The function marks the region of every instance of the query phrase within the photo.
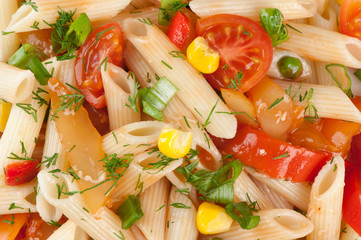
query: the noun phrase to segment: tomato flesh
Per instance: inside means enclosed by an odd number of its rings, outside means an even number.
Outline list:
[[[313,181],[319,171],[326,162],[331,159],[330,154],[320,151],[313,151],[303,148],[295,146],[277,139],[272,138],[267,134],[248,125],[238,125],[238,129],[236,135],[233,139],[221,139],[213,138],[214,142],[219,149],[221,149],[223,154],[231,154],[245,164],[257,169],[273,178],[278,178],[287,179],[293,182],[298,182]]]
[[[34,178],[35,178],[38,172],[38,162],[36,161],[30,161],[26,160],[26,161],[17,162],[7,165],[5,169],[6,174],[5,175],[5,183],[10,186],[14,186],[29,182],[30,181]]]
[[[118,23],[111,23],[97,29],[90,34],[85,42],[79,49],[75,64],[75,77],[78,88],[80,89],[85,96],[86,101],[96,108],[102,108],[106,106],[103,84],[102,83],[100,67],[105,67],[105,64],[110,63],[123,67],[124,61],[123,53],[125,44],[122,31]]]
[[[342,3],[340,13],[340,32],[347,35],[361,39],[361,0],[344,0]]]
[[[178,11],[171,21],[167,31],[167,35],[170,40],[180,49],[184,51],[194,38],[195,36],[195,30],[193,25],[189,18],[183,13],[180,11]]]
[[[261,80],[266,74],[271,64],[273,56],[273,49],[271,40],[267,34],[261,26],[252,20],[245,17],[227,14],[221,14],[203,18],[198,21],[196,29],[196,34],[205,38],[210,46],[220,54],[220,65],[216,72],[204,75],[213,87],[217,89],[229,87],[231,84],[231,80],[237,78],[235,82],[239,83],[237,76],[240,71],[243,75],[240,90],[246,92]]]

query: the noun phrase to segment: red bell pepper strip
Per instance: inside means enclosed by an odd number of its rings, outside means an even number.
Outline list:
[[[180,11],[178,11],[171,21],[169,25],[169,27],[167,33],[168,38],[180,49],[185,50],[184,48],[186,48],[191,42],[195,37],[195,30],[194,26],[190,20],[185,14]]]
[[[27,161],[23,161],[10,164],[6,166],[5,171],[5,183],[10,186],[14,186],[29,182],[30,181],[34,178],[35,178],[38,172],[38,163],[39,162],[35,161],[25,160]]]
[[[213,138],[215,145],[225,154],[231,154],[245,164],[257,169],[273,178],[287,179],[293,182],[298,182],[313,181],[319,171],[326,162],[331,159],[331,154],[321,151],[312,151],[304,148],[298,147],[274,138],[259,130],[255,129],[248,125],[238,125],[236,136],[232,139],[221,139]]]

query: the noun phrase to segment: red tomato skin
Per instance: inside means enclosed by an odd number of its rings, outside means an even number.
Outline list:
[[[340,18],[339,24],[340,28],[340,32],[349,36],[355,37],[360,39],[361,41],[361,25],[360,20],[361,22],[361,0],[343,0],[340,11]]]
[[[112,63],[123,68],[124,62],[123,54],[125,45],[123,34],[118,23],[111,23],[97,29],[90,34],[87,39],[79,49],[75,64],[75,77],[77,86],[85,96],[86,101],[96,108],[102,108],[106,106],[106,104],[101,76],[101,71],[99,66],[104,67],[106,57],[107,59],[107,63]]]
[[[311,151],[304,148],[298,147],[274,138],[259,130],[255,129],[248,125],[238,125],[236,136],[232,139],[213,139],[217,147],[225,154],[231,154],[245,164],[257,169],[273,178],[287,179],[293,182],[298,182],[313,181],[319,171],[326,162],[331,159],[331,155],[325,152],[319,151]],[[290,155],[285,157],[278,157],[285,154],[286,154]]]
[[[228,14],[218,14],[198,20],[196,28],[196,35],[204,37],[207,41],[210,47],[220,54],[220,65],[216,72],[204,75],[211,85],[217,89],[229,87],[231,84],[231,79],[234,79],[239,71],[241,70],[243,74],[240,91],[245,92],[261,81],[266,74],[272,62],[273,54],[273,48],[271,40],[268,35],[259,24],[248,18],[240,16]],[[227,31],[223,30],[227,27],[229,27]]]
[[[343,201],[343,206],[342,210],[343,218],[360,236],[361,234],[361,172],[359,168],[352,168],[347,170],[346,169],[345,182]]]
[[[38,172],[38,162],[36,161],[20,161],[22,162],[18,162],[7,165],[5,169],[6,174],[5,175],[5,183],[10,186],[14,186],[29,182],[30,181],[34,178],[35,178]]]
[[[195,30],[193,25],[190,20],[185,14],[180,11],[178,11],[175,15],[170,23],[167,31],[167,35],[170,40],[180,49],[184,50],[194,38],[195,34]]]

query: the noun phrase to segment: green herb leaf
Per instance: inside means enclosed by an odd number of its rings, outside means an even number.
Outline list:
[[[283,23],[283,16],[279,9],[273,8],[266,8],[260,10],[260,17],[262,26],[267,33],[271,39],[273,46],[274,47],[283,42],[289,39],[287,29]]]
[[[352,81],[347,71],[347,67],[341,64],[329,64],[325,66],[326,71],[330,74],[332,78],[338,86],[348,97],[353,98],[354,96],[351,90],[351,85]],[[343,88],[342,84],[337,80],[335,75],[333,74],[331,68],[334,67],[339,67],[343,69],[345,75],[348,80],[348,86],[345,88]]]
[[[161,7],[159,8],[158,21],[160,25],[168,26],[170,22],[176,13],[178,11],[188,6],[188,3],[183,3],[182,1],[178,0],[162,0],[161,3]]]
[[[248,202],[240,202],[238,203],[231,203],[227,204],[225,208],[228,215],[233,219],[238,222],[243,229],[247,229],[248,230],[254,228],[258,226],[260,220],[260,216],[254,216],[252,212],[251,207],[246,203]]]

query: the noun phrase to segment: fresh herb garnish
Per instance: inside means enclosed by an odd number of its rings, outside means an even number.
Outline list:
[[[32,2],[32,0],[29,0],[28,2],[25,0],[25,1],[20,4],[23,5],[28,5],[32,7],[34,11],[38,12],[38,7],[35,2]]]
[[[161,207],[156,210],[156,212],[160,211],[161,209],[167,206],[171,206],[177,208],[190,209],[192,208],[182,203],[173,203],[171,204],[165,204],[161,206]]]
[[[38,21],[34,21],[33,25],[30,27],[37,30],[41,29],[37,26],[39,26],[39,22]]]
[[[59,153],[58,155],[58,153],[54,153],[51,157],[44,156],[45,161],[44,159],[38,166],[43,165],[41,164],[45,164],[46,168],[49,168],[52,164],[53,166],[55,165],[58,158]]]
[[[34,107],[30,104],[24,103],[16,103],[16,106],[20,108],[28,114],[32,116],[35,122],[37,122],[37,109],[33,108]]]
[[[144,18],[142,19],[136,19],[139,21],[148,25],[153,25],[153,24],[149,18]]]
[[[11,203],[8,209],[8,210],[17,209],[15,208],[20,209],[25,209],[22,207],[18,206],[17,207],[15,203]]]
[[[288,32],[286,27],[283,23],[283,16],[280,10],[276,8],[266,8],[260,10],[260,17],[262,26],[265,30],[269,36],[272,42],[273,47],[274,47],[283,42],[289,39],[288,34]]]
[[[131,108],[134,112],[138,113],[137,100],[139,96],[139,92],[140,84],[136,81],[134,73],[130,72],[129,73],[127,77],[128,80],[131,75],[134,82],[134,90],[132,96],[133,97],[129,96],[128,97],[129,104],[125,104],[125,106]]]
[[[274,159],[274,160],[282,158],[289,157],[290,156],[289,153],[285,153],[280,155],[272,158]]]
[[[351,85],[352,81],[351,78],[348,73],[347,70],[346,66],[345,66],[341,64],[329,64],[325,66],[326,71],[330,74],[332,78],[340,89],[345,93],[348,97],[353,98],[354,96],[351,90]],[[337,80],[335,75],[332,72],[330,68],[332,67],[338,67],[342,68],[346,77],[348,81],[348,85],[344,90],[342,84]]]
[[[259,216],[255,216],[252,212],[252,208],[246,203],[248,202],[241,202],[237,203],[231,203],[227,204],[225,208],[228,215],[233,219],[238,222],[240,226],[244,229],[249,229],[247,230],[254,228],[259,225],[260,218]]]

